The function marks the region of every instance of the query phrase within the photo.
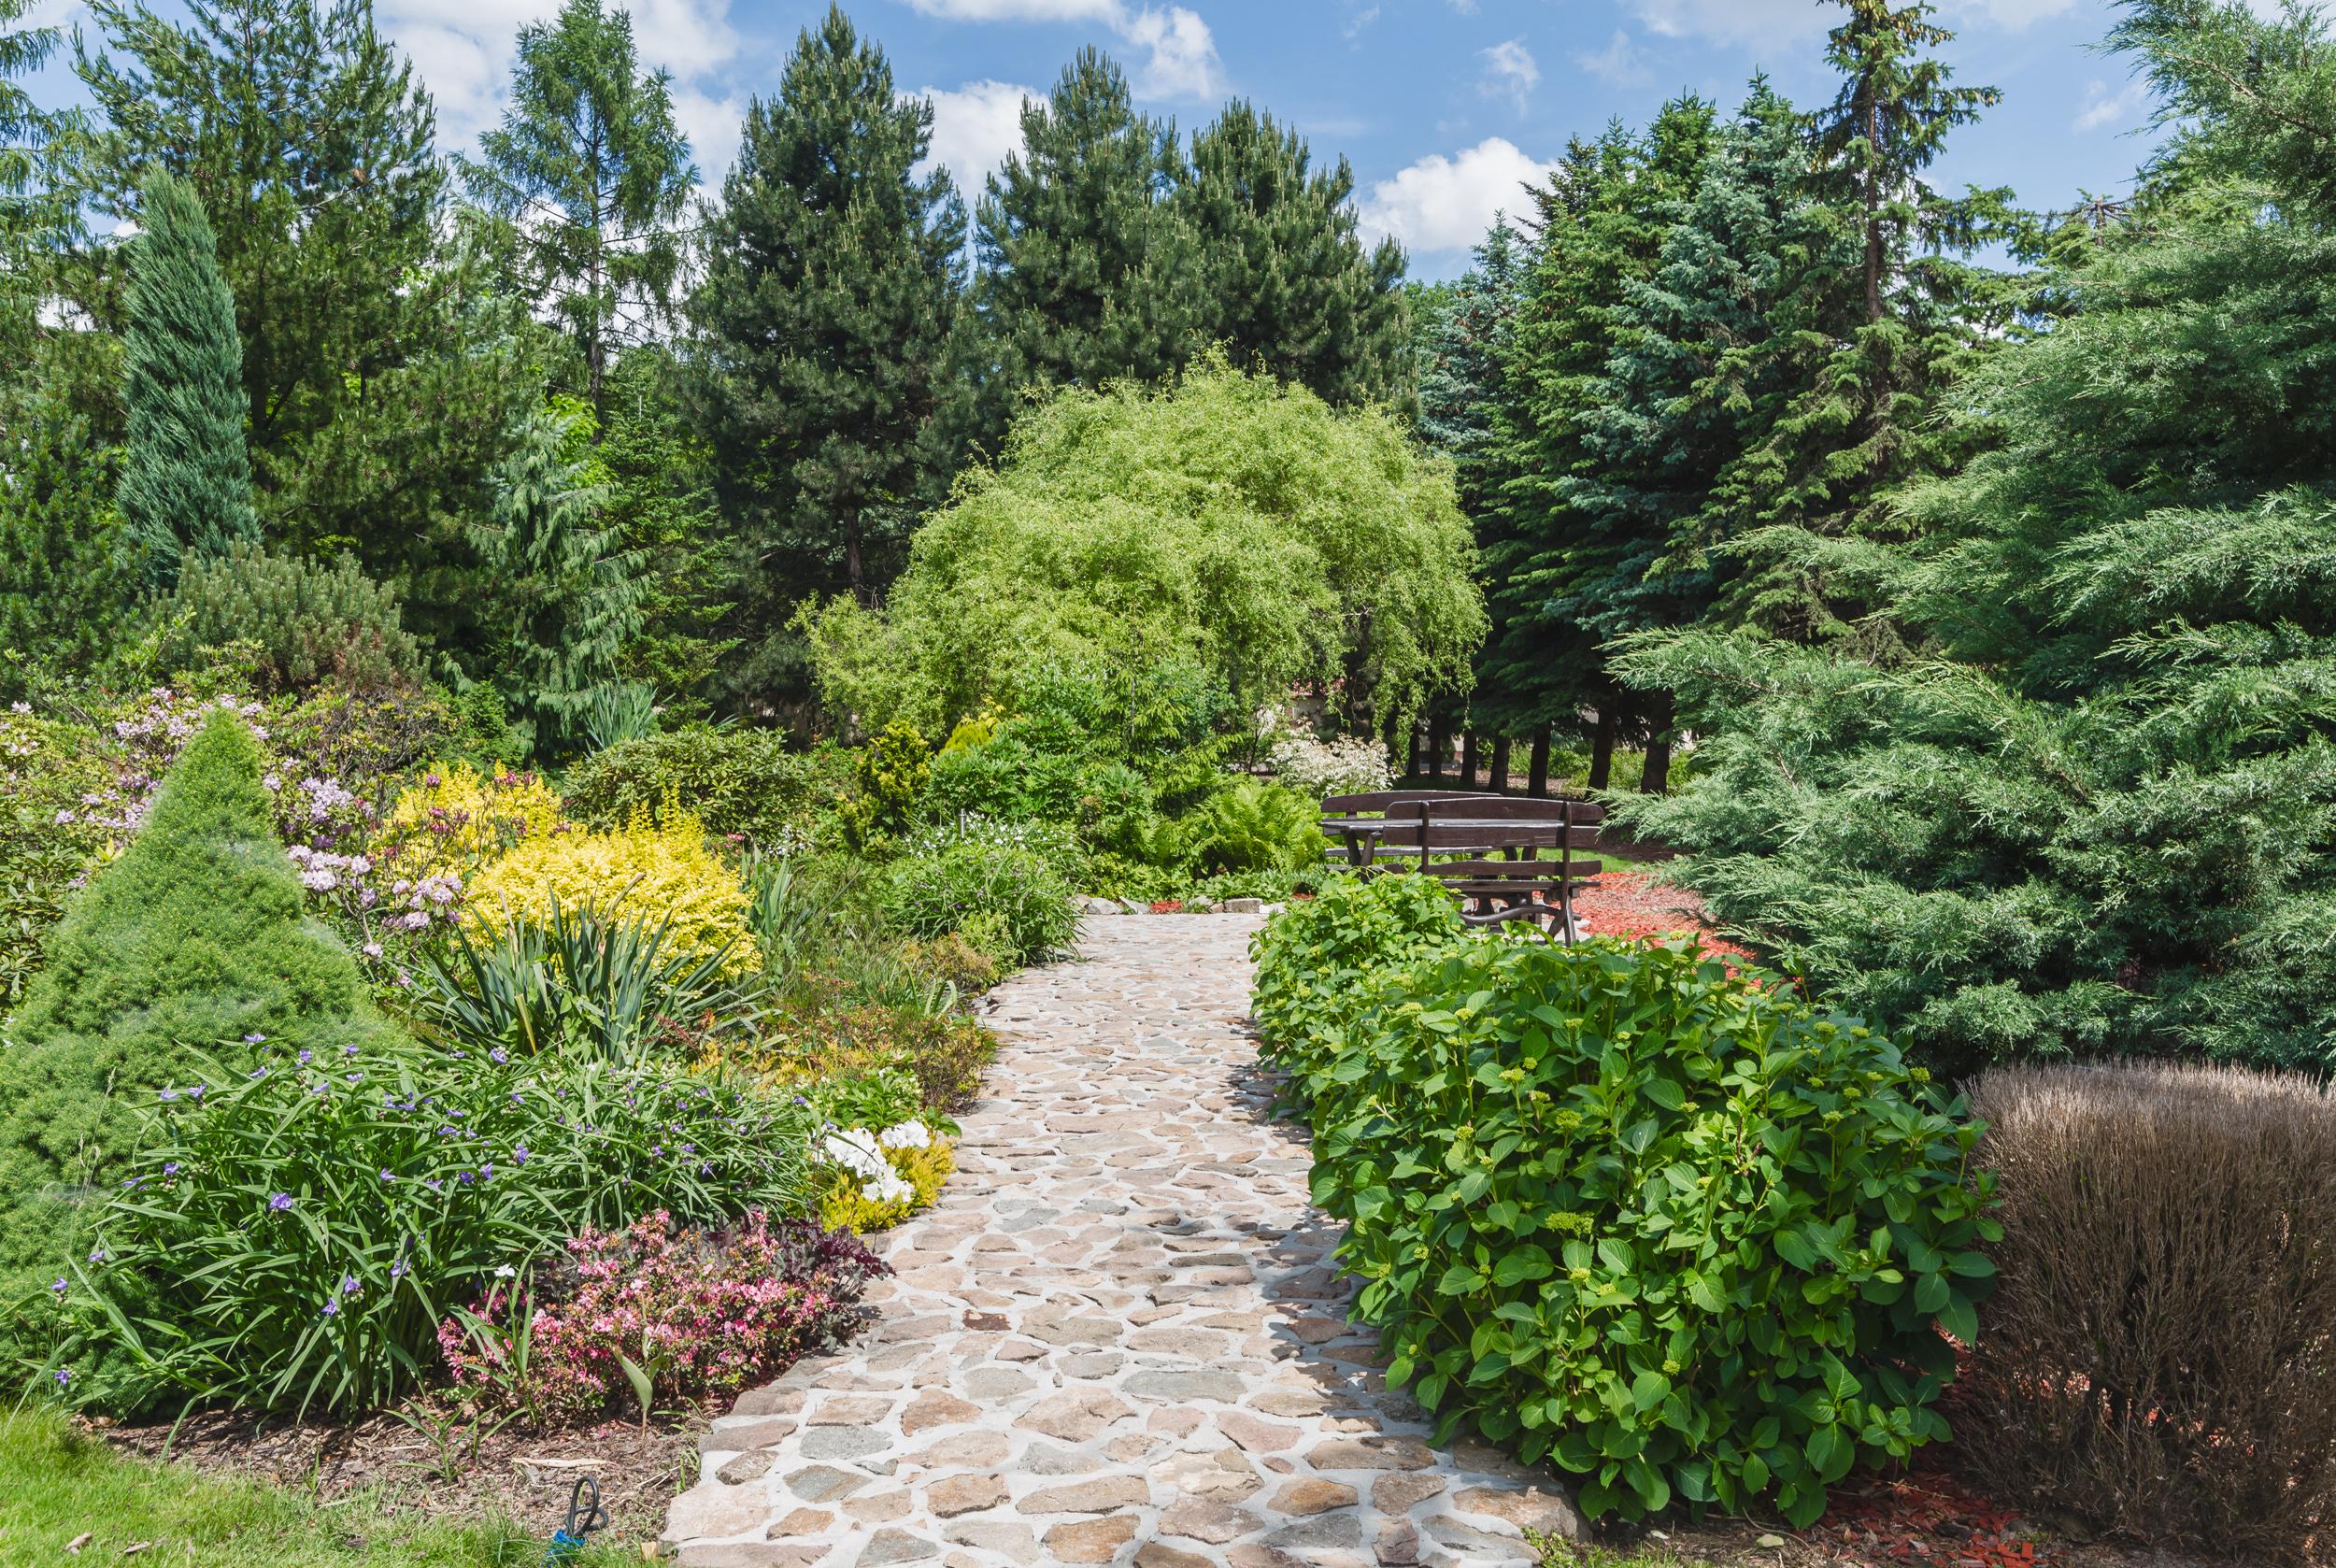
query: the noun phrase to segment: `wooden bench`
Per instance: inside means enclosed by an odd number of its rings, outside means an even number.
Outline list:
[[[1586,801],[1473,795],[1451,792],[1414,792],[1398,796],[1333,797],[1324,805],[1355,808],[1325,819],[1324,831],[1345,839],[1346,848],[1332,855],[1365,874],[1415,867],[1438,879],[1461,899],[1464,922],[1489,925],[1514,919],[1551,921],[1567,943],[1578,934],[1572,906],[1574,893],[1593,884],[1602,863],[1574,852],[1597,848],[1603,806]],[[1385,813],[1374,820],[1359,815],[1365,800]]]

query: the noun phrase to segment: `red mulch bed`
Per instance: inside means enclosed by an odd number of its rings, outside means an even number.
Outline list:
[[[1699,896],[1688,889],[1659,885],[1645,870],[1609,864],[1593,886],[1574,900],[1575,913],[1587,934],[1644,938],[1692,934],[1700,937],[1705,948],[1723,957],[1750,961],[1755,955],[1717,935]]]

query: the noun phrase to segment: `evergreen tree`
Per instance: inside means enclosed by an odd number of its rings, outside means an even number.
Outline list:
[[[1496,631],[1480,658],[1492,710],[1522,729],[1575,728],[1590,711],[1602,755],[1618,734],[1644,727],[1647,705],[1610,677],[1600,649],[1613,624],[1604,597],[1625,577],[1617,562],[1630,544],[1591,531],[1575,509],[1574,484],[1593,477],[1603,456],[1592,439],[1609,363],[1620,346],[1619,311],[1633,287],[1655,276],[1674,207],[1701,178],[1714,132],[1715,109],[1688,95],[1666,104],[1643,135],[1614,125],[1595,143],[1574,143],[1540,201],[1539,240],[1502,356],[1496,426],[1487,457],[1502,478],[1484,535],[1488,606]]]
[[[1176,196],[1187,173],[1175,127],[1135,113],[1120,67],[1095,50],[1082,50],[1045,101],[1025,103],[1021,117],[1022,144],[990,178],[977,212],[976,303],[989,334],[995,368],[988,432],[993,442],[1021,389],[1070,385],[1092,389],[1118,379],[1156,380],[1178,371],[1198,349],[1208,312],[1193,234]]]
[[[785,628],[800,599],[843,592],[869,603],[900,568],[917,511],[942,494],[955,467],[958,400],[952,360],[961,290],[962,207],[945,170],[918,171],[931,146],[931,105],[897,94],[890,62],[834,8],[798,39],[775,100],[751,105],[739,156],[705,231],[704,279],[691,306],[698,335],[698,420],[710,444],[718,498],[739,540],[738,632],[752,651],[740,685],[765,698],[787,684],[801,645]]]
[[[114,451],[92,441],[86,421],[55,400],[42,399],[8,420],[9,446],[0,465],[0,696],[15,700],[46,677],[100,670],[121,642],[124,597],[119,517],[112,504],[115,476]]]
[[[146,227],[134,243],[123,358],[128,441],[117,497],[135,573],[150,585],[174,581],[183,554],[218,555],[235,541],[258,538],[245,442],[245,411],[233,300],[217,266],[212,232],[194,190],[173,175],[159,171],[147,181],[142,207]]]
[[[1943,196],[1921,178],[1952,130],[2001,98],[1996,89],[1952,87],[1948,68],[1926,52],[1953,36],[1930,22],[1925,0],[1895,7],[1887,0],[1839,0],[1850,16],[1831,32],[1829,57],[1844,78],[1834,104],[1816,117],[1811,193],[1861,252],[1855,271],[1810,267],[1783,308],[1797,328],[1769,340],[1783,363],[1767,374],[1787,393],[1759,416],[1754,438],[1715,486],[1715,508],[1729,517],[1745,569],[1725,609],[1730,618],[1798,641],[1855,637],[1870,654],[1888,656],[1897,634],[1879,612],[1888,593],[1878,578],[1887,559],[1875,549],[1898,529],[1887,496],[1907,479],[1952,466],[1956,449],[1937,418],[1940,397],[2007,314],[2014,298],[2004,280],[1953,257],[2008,227],[2008,192]]]
[[[573,337],[586,367],[587,396],[600,410],[610,346],[667,314],[682,251],[675,227],[696,179],[686,141],[674,123],[668,72],[640,73],[629,12],[604,10],[601,0],[568,0],[552,22],[525,25],[519,34],[512,96],[499,127],[481,136],[482,160],[461,162],[466,185],[481,206],[513,222],[522,282],[538,306],[553,312]]]
[[[598,691],[617,677],[623,649],[638,629],[646,589],[637,554],[620,549],[616,532],[600,515],[601,492],[586,484],[592,425],[587,406],[571,402],[523,425],[517,448],[498,474],[492,520],[472,531],[487,580],[495,585],[494,632],[487,663],[512,711],[524,717],[537,756],[552,756],[582,737],[582,718]]]
[[[1333,404],[1403,401],[1410,382],[1402,247],[1387,238],[1367,254],[1356,232],[1352,171],[1343,157],[1332,171],[1315,170],[1305,140],[1246,101],[1235,101],[1192,140],[1190,175],[1175,198],[1198,247],[1203,287],[1202,338],[1225,343],[1235,360],[1304,385]]]
[[[13,79],[39,68],[53,52],[61,36],[55,26],[26,28],[14,26],[30,7],[31,0],[0,0],[0,361],[16,367],[27,363],[39,296],[30,262],[34,240],[59,226],[63,216],[39,187],[38,165],[51,121]]]

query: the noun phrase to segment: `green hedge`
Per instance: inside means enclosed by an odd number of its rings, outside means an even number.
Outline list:
[[[1315,1138],[1314,1199],[1348,1226],[1343,1261],[1365,1281],[1358,1311],[1381,1330],[1389,1379],[1436,1412],[1443,1439],[1465,1427],[1580,1476],[1585,1509],[1636,1518],[1680,1502],[1740,1510],[1765,1497],[1797,1525],[1817,1517],[1828,1488],[1860,1461],[1879,1464],[1948,1434],[1935,1404],[1956,1363],[1945,1331],[1968,1343],[1993,1269],[1973,1247],[2001,1234],[1986,1214],[1990,1182],[1968,1163],[1980,1131],[1880,1037],[1728,970],[1692,947],[1483,938],[1378,976],[1346,1023],[1318,1024],[1366,976],[1342,968],[1323,997],[1275,973],[1284,999],[1259,1007],[1292,1029]],[[1331,911],[1314,910],[1334,963],[1349,960]],[[1268,933],[1269,969],[1291,933]]]
[[[578,763],[564,779],[563,797],[570,812],[594,828],[616,829],[636,811],[660,819],[677,803],[717,834],[739,834],[765,848],[784,851],[815,839],[817,820],[831,809],[843,779],[843,759],[836,753],[790,751],[779,731],[697,727],[622,740]]]
[[[1431,877],[1390,874],[1367,880],[1343,874],[1331,877],[1311,900],[1293,901],[1251,938],[1251,955],[1258,964],[1250,1014],[1269,1064],[1291,1073],[1302,1084],[1306,1075],[1323,1068],[1338,1049],[1344,1028],[1360,1009],[1381,972],[1460,939],[1465,933],[1457,901]]]

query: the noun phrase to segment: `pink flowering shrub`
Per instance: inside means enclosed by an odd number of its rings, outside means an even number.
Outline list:
[[[860,1302],[868,1281],[891,1271],[854,1237],[805,1220],[772,1221],[759,1209],[735,1227],[713,1232],[677,1227],[662,1209],[617,1233],[588,1231],[566,1244],[567,1257],[526,1280],[497,1286],[482,1302],[442,1321],[436,1337],[456,1386],[484,1404],[515,1410],[538,1426],[553,1426],[593,1418],[617,1403],[639,1403],[638,1383],[649,1385],[651,1407],[734,1393],[845,1337],[861,1320]]]

